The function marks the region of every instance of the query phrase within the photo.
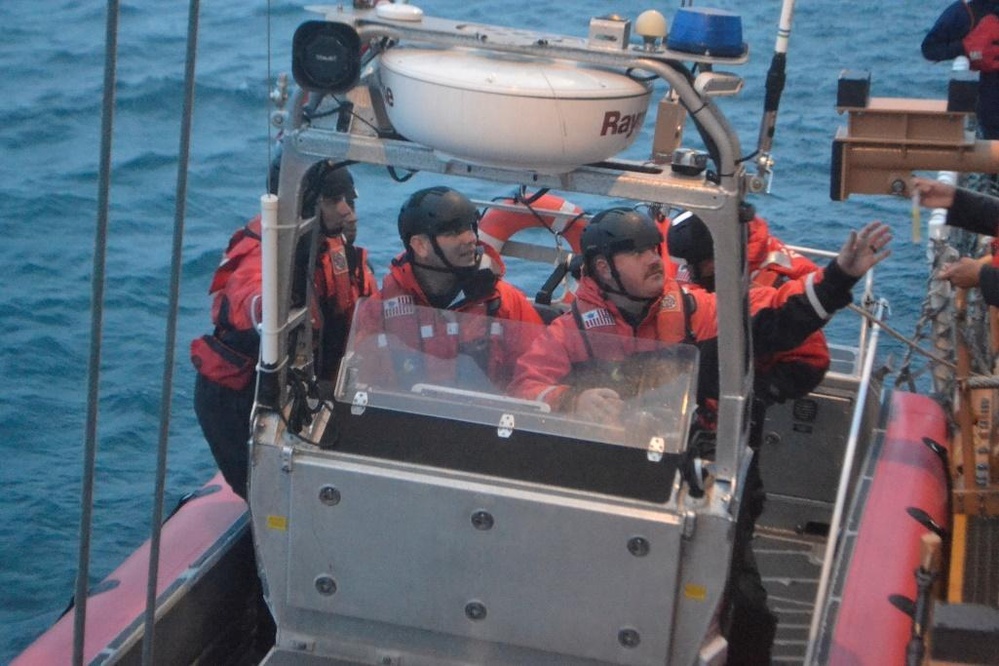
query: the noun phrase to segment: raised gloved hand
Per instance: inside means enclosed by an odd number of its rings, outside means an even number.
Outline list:
[[[980,20],[977,24],[962,41],[965,52],[969,59],[971,69],[984,72],[992,72],[999,71],[999,17],[993,14],[988,14]]]

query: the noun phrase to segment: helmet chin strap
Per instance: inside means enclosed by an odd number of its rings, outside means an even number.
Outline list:
[[[476,247],[476,259],[474,265],[466,267],[457,267],[447,260],[434,239],[433,245],[438,256],[446,267],[435,266],[417,262],[411,248],[408,253],[409,261],[414,266],[426,271],[447,275],[450,279],[446,285],[439,285],[434,289],[428,290],[428,285],[422,285],[433,307],[449,308],[457,301],[487,297],[493,290],[496,280],[496,275],[490,268],[482,266],[482,247]]]
[[[605,292],[617,295],[622,296],[634,302],[648,305],[655,301],[656,297],[637,297],[628,292],[623,285],[613,257],[608,257],[606,260],[611,271],[611,275],[618,287],[616,288],[611,287],[598,278],[597,281],[600,286]]]
[[[413,254],[411,249],[409,250],[410,260],[412,264],[426,270],[442,273],[449,273],[454,275],[460,283],[473,277],[478,272],[482,258],[482,251],[481,247],[476,247],[476,255],[475,262],[472,266],[462,267],[456,266],[449,261],[440,247],[435,236],[430,237],[431,244],[436,255],[444,265],[444,267],[433,266],[418,262]]]

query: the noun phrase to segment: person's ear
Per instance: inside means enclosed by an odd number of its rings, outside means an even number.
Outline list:
[[[611,278],[611,273],[609,264],[606,258],[602,256],[597,256],[592,261],[591,265],[597,278],[601,281],[607,283]]]
[[[410,238],[409,244],[415,257],[421,260],[426,260],[433,251],[432,244],[428,236],[424,234],[416,234]]]

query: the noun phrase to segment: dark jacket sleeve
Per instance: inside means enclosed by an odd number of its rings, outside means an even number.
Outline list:
[[[979,287],[981,291],[983,300],[990,306],[999,307],[999,268],[987,265],[982,267],[981,271],[979,275],[980,279]]]
[[[971,29],[971,17],[963,2],[959,1],[948,6],[938,18],[936,22],[926,35],[922,43],[921,48],[924,58],[935,62],[953,59],[959,56],[965,55],[962,41]]]
[[[773,298],[769,304],[755,303],[752,315],[752,332],[755,355],[760,356],[791,350],[804,342],[807,337],[822,327],[835,312],[852,302],[851,289],[858,279],[845,273],[834,258],[824,270],[801,279],[789,282],[773,292]]]
[[[858,279],[845,273],[834,258],[824,270],[787,283],[779,289],[767,287],[756,287],[751,302],[751,330],[754,356],[759,359],[766,358],[773,360],[773,355],[792,350],[800,346],[826,323],[835,311],[844,307],[852,301],[851,289]],[[698,402],[702,404],[706,398],[718,398],[718,348],[717,329],[715,321],[701,322],[705,315],[698,308],[692,315],[695,343],[700,351]],[[816,366],[814,375],[804,379],[794,393],[810,390],[822,379],[826,368]],[[694,295],[700,296],[701,292],[695,290]],[[707,318],[714,318],[713,310]]]
[[[975,233],[991,236],[999,235],[999,198],[958,187],[955,192],[954,201],[948,212],[946,223]]]

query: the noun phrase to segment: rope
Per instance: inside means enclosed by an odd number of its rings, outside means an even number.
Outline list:
[[[976,389],[977,388],[999,388],[999,376],[989,376],[978,375],[967,378],[966,382],[968,388]]]
[[[928,250],[933,259],[926,280],[926,295],[923,302],[920,317],[915,328],[914,338],[917,342],[927,340],[942,354],[951,358],[954,353],[952,336],[953,324],[953,314],[951,308],[951,297],[952,289],[947,281],[934,278],[939,267],[956,259],[959,255],[958,251],[940,239],[932,239]],[[933,368],[934,389],[941,395],[950,395],[953,382],[953,373],[938,366]],[[911,367],[913,360],[913,351],[911,347],[904,356],[900,379],[922,375],[922,371],[913,373]]]
[[[169,305],[164,353],[164,370],[161,400],[160,425],[157,453],[157,462],[151,530],[142,663],[146,666],[153,664],[156,597],[168,444],[178,315],[188,169],[189,163],[195,87],[195,71],[200,0],[190,0],[185,73],[185,93],[179,149],[173,242],[172,248]]]
[[[74,608],[73,661],[74,666],[82,666],[86,623],[95,467],[97,446],[96,442],[99,396],[99,379],[101,359],[104,294],[106,266],[110,179],[118,36],[119,0],[109,0],[107,9],[101,138],[98,196],[98,205],[93,266],[90,352],[88,366],[88,389],[84,460],[81,497],[80,538]]]
[[[879,325],[884,331],[901,342],[909,346],[911,350],[927,357],[935,362],[943,365],[956,371],[956,365],[942,357],[919,346],[917,342],[906,337],[902,334],[888,325],[881,319],[865,309],[850,303],[847,307],[872,323]]]

